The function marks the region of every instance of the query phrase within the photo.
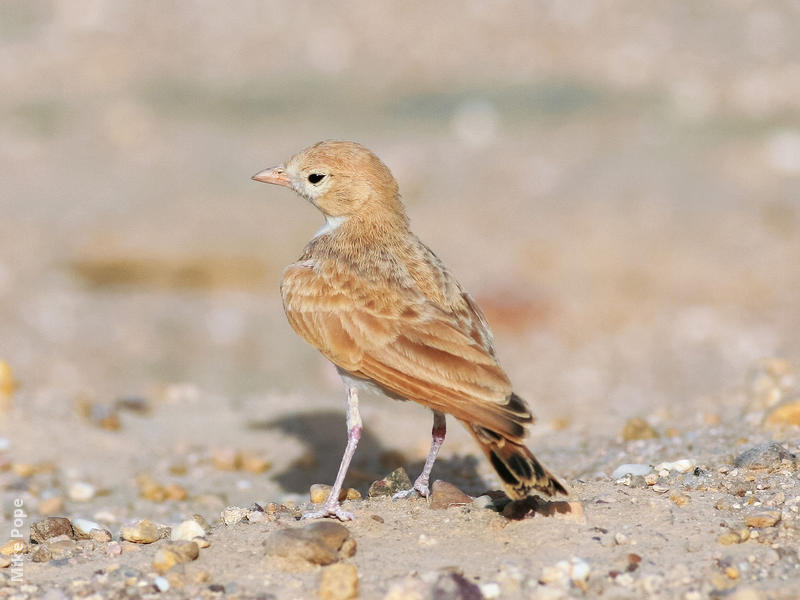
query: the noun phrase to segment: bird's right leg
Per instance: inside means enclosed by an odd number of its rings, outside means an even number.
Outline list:
[[[339,502],[339,497],[345,477],[362,432],[362,422],[358,408],[358,402],[357,389],[352,385],[348,387],[347,406],[347,444],[339,468],[336,479],[329,495],[321,510],[305,514],[302,518],[307,519],[326,517],[335,517],[342,521],[353,520],[355,515],[342,509]]]
[[[431,446],[422,472],[414,483],[411,489],[398,492],[392,496],[393,499],[398,499],[405,498],[417,492],[423,497],[427,497],[430,495],[429,482],[430,475],[432,468],[446,435],[446,421],[445,414],[439,411],[434,410],[433,415],[432,438]]]

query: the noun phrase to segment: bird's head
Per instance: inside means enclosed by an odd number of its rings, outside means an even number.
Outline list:
[[[301,151],[282,165],[264,170],[253,176],[254,180],[288,187],[313,204],[328,218],[348,218],[354,216],[365,218],[373,216],[384,219],[391,214],[405,221],[405,213],[399,197],[397,184],[388,167],[373,153],[358,143],[346,141],[323,141]]]

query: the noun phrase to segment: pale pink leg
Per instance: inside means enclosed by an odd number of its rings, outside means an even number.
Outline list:
[[[337,476],[329,496],[321,510],[305,514],[302,518],[307,519],[325,517],[334,517],[344,521],[354,519],[354,515],[342,509],[338,500],[348,468],[355,451],[362,432],[362,423],[358,408],[358,399],[356,387],[348,386],[347,405],[347,444],[339,468]]]
[[[427,497],[431,494],[428,485],[432,468],[446,435],[446,421],[444,413],[434,410],[433,415],[432,440],[431,446],[422,472],[416,480],[410,490],[404,490],[393,495],[393,499],[405,498],[417,492],[423,497]]]

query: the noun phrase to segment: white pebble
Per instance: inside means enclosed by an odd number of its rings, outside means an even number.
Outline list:
[[[230,506],[224,509],[221,513],[221,517],[225,525],[230,526],[237,524],[247,516],[248,510],[240,507]]]
[[[94,498],[96,494],[96,489],[94,485],[86,482],[75,482],[68,488],[68,495],[71,500],[77,502],[86,502]]]
[[[473,506],[479,509],[484,508],[488,508],[492,503],[492,498],[487,495],[477,496],[473,501]]]
[[[619,585],[624,587],[628,587],[632,585],[634,581],[633,577],[628,573],[622,573],[614,579],[615,583]]]
[[[101,510],[94,513],[93,518],[97,521],[108,523],[115,523],[118,521],[117,516],[109,511],[105,510]]]
[[[262,511],[258,511],[252,510],[248,512],[247,518],[250,523],[262,523],[267,522],[267,515]]]
[[[660,471],[662,470],[673,471],[680,473],[688,473],[695,467],[696,463],[693,459],[680,459],[673,462],[663,462],[656,466],[656,470]]]
[[[192,519],[184,521],[171,530],[170,539],[173,541],[191,541],[195,538],[205,536],[205,529],[196,521]]]
[[[421,546],[428,547],[436,545],[439,542],[434,538],[430,537],[425,534],[420,534],[418,538],[418,544]]]
[[[555,566],[544,568],[540,577],[540,581],[546,584],[558,584],[565,587],[570,581],[581,586],[588,579],[590,572],[590,567],[586,561],[577,557],[571,557],[569,561],[565,560],[557,562]]]
[[[101,530],[104,528],[96,522],[81,518],[72,519],[73,530],[80,535],[85,536],[89,536],[92,530]]]
[[[169,582],[164,576],[159,576],[154,579],[154,584],[159,591],[163,593],[169,590],[170,586]]]
[[[650,473],[652,469],[648,464],[628,463],[619,466],[612,472],[611,477],[613,480],[619,479],[627,475],[637,476],[638,475],[644,476]]]
[[[588,578],[590,574],[590,566],[585,560],[576,557],[572,557],[570,567],[570,579],[574,582],[585,582]]]
[[[492,600],[501,597],[501,589],[498,583],[492,582],[481,584],[480,589],[483,596],[486,600]]]

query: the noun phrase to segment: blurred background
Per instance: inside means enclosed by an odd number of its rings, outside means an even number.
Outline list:
[[[769,355],[795,359],[800,355],[800,41],[800,8],[795,2],[563,2],[343,2],[26,0],[3,2],[0,17],[0,358],[10,366],[19,387],[3,418],[5,432],[33,456],[81,456],[81,444],[113,456],[114,441],[83,432],[74,405],[131,396],[174,406],[131,431],[164,451],[179,440],[213,442],[240,436],[243,419],[262,423],[307,409],[340,411],[344,391],[330,367],[290,331],[283,315],[278,290],[281,274],[321,224],[320,214],[289,191],[257,184],[249,176],[324,138],[355,139],[375,151],[395,172],[416,233],[444,260],[485,309],[496,334],[498,354],[521,395],[530,400],[545,431],[615,434],[630,415],[693,424],[736,398],[722,395],[741,386],[754,362]],[[409,442],[425,456],[429,416],[417,408],[369,400],[376,434],[408,422]],[[336,461],[344,425],[335,420]]]

